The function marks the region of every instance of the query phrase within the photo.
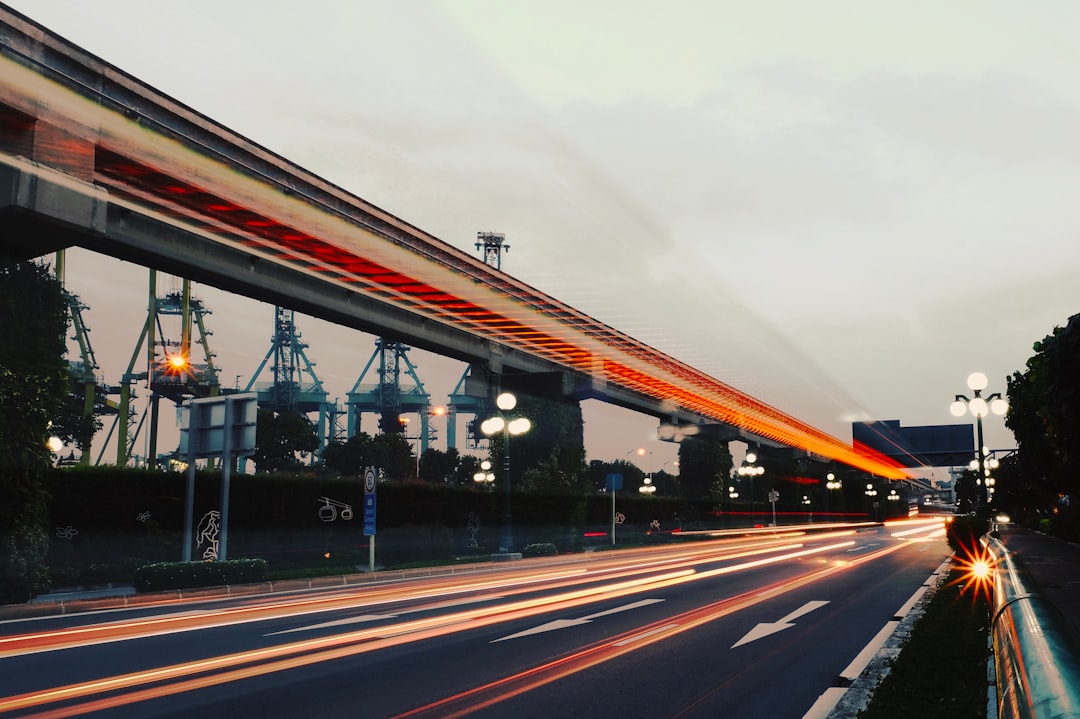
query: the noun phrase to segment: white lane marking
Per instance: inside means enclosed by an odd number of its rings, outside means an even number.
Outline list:
[[[832,710],[837,705],[844,694],[847,690],[841,687],[830,687],[820,696],[814,704],[803,717],[802,719],[826,719]]]
[[[630,610],[665,601],[664,599],[644,599],[636,602],[575,619],[557,619],[526,630],[494,640],[490,643],[523,637],[564,628],[586,624],[597,618]]]
[[[737,647],[794,626],[794,620],[826,605],[830,601],[816,600],[807,603],[798,609],[773,623],[760,623],[738,641],[731,648]]]
[[[883,627],[846,668],[841,672],[840,677],[852,682],[858,677],[899,625],[899,620],[893,620],[886,623]]]
[[[338,626],[390,619],[403,615],[445,608],[451,608],[470,604],[486,602],[501,599],[501,596],[487,596],[483,597],[468,598],[443,602],[436,605],[424,605],[392,614],[367,614],[314,624],[268,633],[262,636],[272,636],[297,632],[314,630]]]
[[[913,594],[902,607],[898,610],[894,616],[901,619],[907,616],[917,603],[925,594],[930,589],[930,585],[921,585]]]

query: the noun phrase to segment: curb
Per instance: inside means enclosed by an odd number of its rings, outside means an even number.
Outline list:
[[[528,562],[533,564],[589,561],[591,553],[576,554],[523,559],[517,558],[475,563],[377,571],[232,585],[227,585],[147,593],[133,593],[131,587],[116,587],[100,591],[102,596],[48,599],[48,595],[41,595],[32,602],[10,605],[0,605],[0,621],[75,614],[85,612],[158,606],[168,604],[201,601],[257,595],[308,591],[339,587],[346,587],[379,581],[405,580],[411,578],[445,576],[511,568]]]

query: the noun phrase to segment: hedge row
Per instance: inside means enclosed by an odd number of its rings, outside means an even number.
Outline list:
[[[522,553],[523,557],[557,556],[558,552],[556,546],[551,543],[536,543],[527,545],[522,548]]]
[[[146,592],[265,582],[268,576],[267,562],[262,559],[243,559],[214,562],[163,562],[143,566],[136,569],[134,576],[134,586],[137,592]]]

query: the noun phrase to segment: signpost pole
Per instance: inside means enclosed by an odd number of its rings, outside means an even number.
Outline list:
[[[194,499],[194,492],[197,450],[197,442],[195,434],[189,430],[187,436],[187,448],[186,459],[187,463],[186,474],[185,516],[184,523],[184,541],[182,553],[182,561],[189,562],[192,557],[193,527]],[[189,406],[189,428],[194,420],[191,416],[196,410]]]
[[[222,484],[220,506],[220,530],[217,561],[225,561],[227,557],[227,545],[231,467],[233,459],[233,402],[231,397],[226,397],[224,404],[223,432],[221,453],[222,469]]]
[[[220,514],[220,529],[217,560],[227,559],[227,539],[229,492],[231,468],[235,457],[254,454],[257,419],[257,396],[254,392],[234,395],[192,399],[188,402],[187,427],[182,429],[180,451],[188,460],[185,505],[183,561],[191,561],[193,541],[194,487],[196,460],[202,457],[221,457],[223,476]]]
[[[622,477],[621,473],[609,473],[606,477],[606,489],[611,495],[612,504],[611,515],[611,543],[613,547],[616,543],[616,492],[622,488]]]
[[[364,470],[364,533],[369,539],[369,572],[375,573],[375,544],[376,522],[376,495],[377,471],[375,467],[369,467]]]

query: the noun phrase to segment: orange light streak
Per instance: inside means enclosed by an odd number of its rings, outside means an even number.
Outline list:
[[[518,601],[498,607],[480,608],[386,626],[370,627],[352,632],[143,671],[0,699],[0,713],[35,708],[58,702],[84,699],[101,693],[130,689],[149,683],[172,681],[177,683],[144,689],[67,708],[57,708],[39,716],[61,717],[118,706],[204,687],[332,660],[459,631],[463,623],[475,628],[583,606],[602,599],[609,600],[794,558],[832,550],[854,543],[843,542],[817,548],[801,550],[704,572],[687,569],[535,599]],[[757,549],[742,553],[750,556],[771,550]],[[776,549],[793,549],[802,545],[787,545]],[[758,590],[752,594],[760,599],[764,594]],[[196,677],[210,671],[210,676]]]
[[[64,141],[78,146],[64,156],[80,158],[75,169],[42,151],[26,162],[13,155],[0,158],[28,175],[56,177],[72,171],[81,180],[67,183],[103,202],[166,218],[173,225],[196,229],[202,236],[295,269],[332,285],[401,306],[432,320],[477,334],[564,368],[725,423],[788,446],[797,447],[888,478],[906,478],[906,471],[884,456],[867,454],[710,376],[652,348],[540,292],[281,159],[265,153],[249,166],[155,130],[155,124],[135,121],[88,91],[73,91],[4,55],[0,57],[0,102],[7,106],[0,121],[15,123],[22,134],[33,135],[52,127]],[[296,189],[286,192],[255,169],[263,161],[294,177]],[[223,146],[232,143],[234,155],[245,158],[254,151],[249,143],[219,127]],[[59,173],[47,165],[55,159]]]
[[[640,627],[593,644],[561,658],[397,715],[392,719],[458,719],[603,663],[636,650],[668,639],[768,599],[821,580],[833,574],[904,547],[899,544],[853,562],[823,567],[786,581],[730,598]],[[842,543],[828,549],[850,544]]]
[[[583,583],[627,579],[645,574],[662,565],[668,569],[690,568],[699,563],[733,559],[787,549],[785,545],[776,546],[776,539],[748,542],[718,548],[715,543],[652,562],[641,562],[641,552],[634,552],[632,556],[610,558],[607,567],[567,570],[536,575],[523,568],[494,580],[486,578],[447,577],[425,583],[422,588],[408,587],[379,588],[341,596],[294,599],[226,609],[209,614],[184,614],[0,638],[0,658],[210,628],[221,626],[296,617],[346,608],[362,607],[369,609],[394,602],[412,601],[485,590],[499,590],[503,597],[533,591],[534,585],[543,583],[548,589],[560,589]],[[436,609],[447,605],[446,600],[410,608],[398,614]]]

